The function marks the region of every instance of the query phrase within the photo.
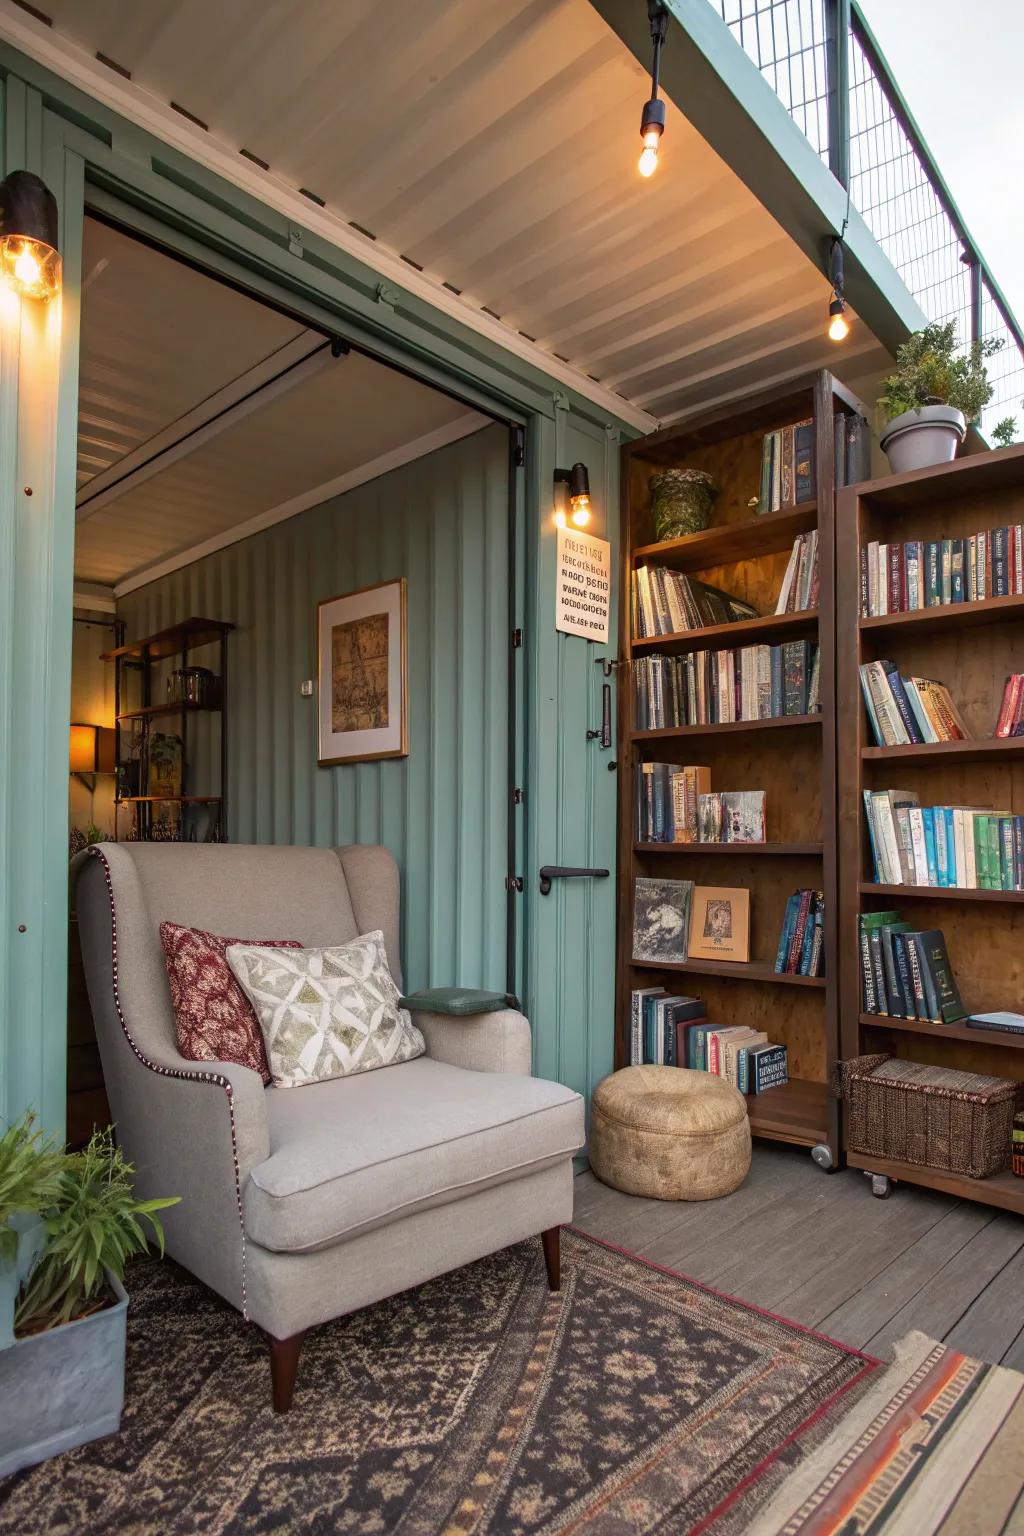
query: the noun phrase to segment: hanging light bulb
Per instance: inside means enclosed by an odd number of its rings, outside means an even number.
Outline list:
[[[568,501],[569,507],[568,516],[564,507],[560,507],[555,511],[554,518],[556,526],[560,528],[566,527],[570,518],[575,527],[584,528],[589,524],[591,517],[591,503],[588,468],[581,462],[577,462],[569,469],[556,469],[554,475],[555,484],[566,484],[569,489]]]
[[[845,339],[849,333],[850,327],[845,315],[845,302],[839,298],[834,298],[830,304],[829,309],[830,317],[827,334],[832,341],[839,342]]]
[[[665,127],[665,103],[658,99],[661,48],[667,32],[668,12],[661,0],[648,0],[648,7],[652,44],[651,97],[644,105],[640,129],[643,145],[638,164],[639,173],[646,178],[652,176],[657,167],[660,142]]]
[[[843,248],[841,238],[835,238],[832,242],[830,252],[830,273],[832,285],[832,295],[829,307],[829,319],[827,335],[833,342],[841,342],[848,336],[850,328],[849,322],[845,314]]]
[[[57,207],[55,198],[40,178],[29,172],[14,171],[0,182],[0,281],[23,298],[48,299],[61,292],[62,266],[57,244]]]

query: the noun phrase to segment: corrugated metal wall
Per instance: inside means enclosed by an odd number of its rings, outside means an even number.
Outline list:
[[[508,600],[507,516],[508,432],[497,424],[151,584],[118,604],[130,640],[191,615],[227,619],[239,626],[229,641],[229,835],[233,841],[308,844],[384,843],[396,854],[403,872],[403,962],[407,987],[452,983],[505,988]],[[300,697],[299,684],[316,673],[316,605],[320,600],[404,574],[408,579],[409,757],[321,770],[316,763],[316,700]]]

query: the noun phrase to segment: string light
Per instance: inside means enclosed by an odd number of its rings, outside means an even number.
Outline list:
[[[849,335],[850,325],[845,313],[843,249],[841,236],[832,240],[830,251],[830,274],[832,286],[832,294],[829,306],[829,319],[827,335],[833,342],[841,342]]]

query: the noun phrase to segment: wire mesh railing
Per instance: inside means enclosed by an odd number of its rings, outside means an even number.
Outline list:
[[[1024,384],[1024,338],[967,235],[948,189],[915,127],[857,5],[849,0],[709,0],[823,160],[848,187],[851,201],[929,320],[944,322],[955,319],[963,346],[973,339],[1000,338],[1004,346],[987,362],[994,393],[981,425],[988,434],[1001,416],[1020,415]],[[843,110],[837,112],[832,89],[845,90]]]

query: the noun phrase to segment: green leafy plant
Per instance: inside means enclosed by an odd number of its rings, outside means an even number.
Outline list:
[[[36,1128],[31,1113],[26,1113],[20,1121],[9,1126],[0,1137],[0,1259],[13,1263],[17,1254],[18,1234],[9,1219],[16,1213],[37,1213],[46,1210],[57,1196],[64,1155],[53,1143],[45,1140]]]
[[[134,1170],[114,1144],[112,1130],[96,1131],[84,1151],[62,1155],[55,1190],[45,1210],[46,1248],[25,1283],[15,1309],[15,1330],[18,1335],[36,1333],[86,1315],[103,1305],[107,1269],[121,1281],[127,1258],[145,1249],[148,1240],[142,1224],[145,1220],[163,1254],[163,1227],[154,1212],[177,1203],[177,1197],[137,1201],[130,1181]]]
[[[975,420],[992,398],[993,388],[988,379],[985,361],[1003,348],[1002,337],[973,341],[966,350],[958,350],[955,320],[944,324],[932,323],[910,336],[897,350],[895,372],[884,380],[878,404],[887,419],[891,420],[904,413],[927,405],[944,404],[960,410],[968,421]]]
[[[992,428],[991,435],[994,444],[998,447],[1009,447],[1016,441],[1017,431],[1016,417],[1008,416],[1003,418]]]

